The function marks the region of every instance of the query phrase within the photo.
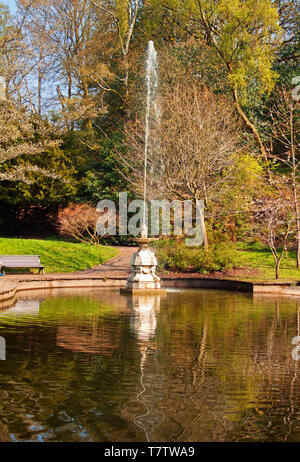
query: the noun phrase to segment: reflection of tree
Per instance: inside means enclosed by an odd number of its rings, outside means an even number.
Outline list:
[[[133,423],[127,422],[118,415],[118,408],[131,392],[131,386],[127,380],[128,370],[135,377],[135,357],[128,351],[129,335],[128,313],[121,297],[116,296],[116,305],[111,304],[111,293],[105,295],[101,294],[101,302],[95,297],[47,299],[41,306],[39,319],[28,316],[19,323],[17,317],[1,318],[1,326],[7,321],[7,343],[14,346],[0,376],[0,388],[5,390],[5,399],[0,402],[0,413],[2,422],[1,437],[6,441],[12,438],[23,440],[35,438],[49,440],[65,440],[70,441],[87,440],[104,441],[125,439],[128,431],[133,439],[136,428]],[[65,343],[62,348],[57,346],[57,340]],[[98,351],[93,351],[99,340]]]
[[[113,334],[109,332],[101,332],[101,329],[98,330],[99,326],[96,324],[90,329],[83,329],[79,326],[58,326],[57,330],[56,339],[57,346],[70,350],[74,352],[79,352],[93,354],[112,355],[114,351],[120,347],[121,336],[121,332],[116,332]]]
[[[300,393],[298,365],[291,357],[292,348],[291,339],[300,332],[300,304],[291,298],[274,298],[203,290],[196,291],[170,293],[157,312],[155,322],[149,310],[149,323],[144,316],[133,319],[125,297],[109,293],[86,297],[70,297],[48,298],[41,304],[39,316],[16,317],[0,316],[1,333],[7,340],[9,360],[1,363],[0,385],[2,398],[0,404],[1,425],[0,436],[3,441],[15,438],[21,440],[31,439],[64,441],[139,441],[145,439],[145,434],[134,422],[134,418],[146,413],[145,407],[135,399],[141,391],[140,375],[142,362],[144,392],[141,398],[151,412],[138,421],[147,429],[150,441],[297,440],[300,436]],[[147,328],[143,335],[134,332],[133,327]],[[295,321],[295,307],[298,313]]]
[[[198,384],[202,382],[205,376],[205,370],[206,348],[207,335],[208,327],[208,321],[206,317],[203,322],[202,337],[199,345],[197,349],[197,355],[196,357],[194,369],[192,370],[193,378],[193,385]]]
[[[155,405],[166,414],[166,422],[152,436],[152,440],[159,438],[159,434],[172,424],[177,440],[199,440],[272,439],[275,433],[277,438],[282,439],[283,431],[281,412],[287,417],[289,404],[287,397],[291,374],[290,342],[294,328],[293,314],[295,310],[295,303],[290,299],[280,301],[280,311],[277,303],[272,298],[253,301],[251,297],[246,296],[199,291],[197,295],[199,310],[191,309],[193,302],[185,295],[176,294],[176,300],[171,301],[165,321],[167,327],[158,338],[158,348],[163,351],[166,358],[163,363],[169,365],[165,369],[165,382],[162,397]],[[294,394],[297,398],[295,413],[299,417],[300,412],[299,403],[300,393],[299,386],[295,381]],[[170,338],[178,340],[172,343]],[[268,424],[273,427],[268,430]]]
[[[297,413],[296,401],[297,399],[297,391],[296,386],[298,375],[298,361],[294,361],[294,369],[291,380],[289,396],[290,408],[288,414],[286,418],[288,429],[284,439],[287,441],[292,432],[293,418],[297,420]],[[297,310],[297,336],[300,336],[300,306],[299,302],[296,302]]]

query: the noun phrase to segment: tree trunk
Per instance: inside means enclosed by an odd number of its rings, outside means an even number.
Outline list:
[[[87,101],[89,100],[89,89],[87,81],[85,77],[83,77],[82,80],[82,82],[84,90],[84,100]],[[91,131],[93,126],[91,118],[88,118],[85,122],[84,124],[87,130],[90,131]]]
[[[71,69],[68,69],[68,95],[69,103],[72,97],[72,76]],[[74,121],[72,121],[70,125],[70,130],[73,131],[74,131]]]
[[[68,79],[68,98],[71,99],[72,97],[72,75],[70,67],[67,71]]]
[[[294,200],[294,204],[296,220],[296,229],[297,249],[296,254],[297,268],[300,268],[300,215],[299,210],[297,193],[296,188],[296,184],[293,185],[294,192],[293,190]]]
[[[249,119],[243,110],[240,105],[237,86],[236,83],[233,90],[234,99],[237,110],[239,114],[242,118],[244,121],[246,125],[252,132],[259,146],[262,157],[264,157],[267,163],[268,160],[266,152],[261,139],[260,135],[258,131],[254,125]]]
[[[206,227],[205,220],[203,220],[203,246],[205,251],[208,251],[209,247],[207,233]]]
[[[199,208],[201,222],[203,235],[203,246],[205,251],[208,251],[209,247],[208,241],[207,232],[206,226],[205,219],[204,215],[203,215],[201,210]]]
[[[296,170],[297,170],[295,150],[294,137],[293,109],[292,104],[290,107],[290,123],[289,121],[290,127],[291,143],[292,165],[292,181],[293,197],[295,213],[296,222],[297,238],[297,253],[296,251],[297,259],[297,268],[300,268],[300,214],[299,209],[297,189],[297,185]]]
[[[41,103],[42,97],[42,77],[41,62],[42,58],[41,51],[39,53],[38,73],[38,114],[41,115],[41,111],[42,101]]]
[[[296,225],[296,235],[297,245],[296,243],[297,249],[296,254],[297,268],[300,268],[300,214],[298,202],[297,186],[296,179],[296,168],[294,164],[292,172],[292,180],[293,200],[295,213]],[[295,164],[295,159],[293,159],[293,163]]]
[[[5,83],[5,98],[8,102],[9,100],[9,80],[6,80]]]
[[[279,259],[276,263],[276,280],[280,279],[279,278],[280,261]]]

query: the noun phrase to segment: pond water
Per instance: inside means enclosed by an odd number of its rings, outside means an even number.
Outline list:
[[[178,441],[300,441],[300,362],[292,359],[293,337],[300,334],[300,300],[295,298],[276,298],[209,290],[169,291],[166,296],[128,297],[117,292],[84,290],[76,294],[62,294],[54,296],[46,292],[29,299],[19,299],[13,308],[0,310],[0,335],[6,339],[6,361],[0,361],[0,441],[137,441],[173,442]]]

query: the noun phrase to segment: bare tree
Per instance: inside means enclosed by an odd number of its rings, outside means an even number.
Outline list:
[[[139,0],[118,0],[114,3],[101,0],[92,0],[92,3],[97,6],[100,10],[108,15],[112,20],[114,26],[117,33],[123,57],[125,70],[124,82],[126,86],[128,86],[129,68],[128,56],[130,45],[137,19],[137,17],[140,6]]]
[[[101,19],[98,10],[91,0],[38,0],[31,6],[25,30],[29,31],[31,48],[35,50],[35,65],[34,72],[37,77],[37,96],[39,112],[42,105],[42,83],[46,78],[51,86],[57,93],[57,99],[61,106],[64,121],[70,128],[74,128],[75,120],[83,120],[85,125],[90,128],[94,118],[107,112],[106,106],[103,95],[112,90],[110,86],[110,81],[116,77],[110,72],[106,57],[111,51],[107,37],[111,21],[109,22],[105,13]],[[20,0],[19,11],[27,7],[28,0]]]
[[[284,179],[276,178],[270,179],[272,186],[272,190],[268,190],[265,195],[256,201],[255,210],[255,216],[258,228],[258,236],[263,239],[266,245],[270,248],[275,264],[275,277],[279,280],[279,275],[280,265],[285,252],[287,252],[289,243],[293,235],[293,229],[295,221],[295,215],[291,206],[291,196],[290,191]]]
[[[183,200],[188,199],[203,200],[208,214],[212,204],[222,194],[222,187],[232,175],[238,158],[237,154],[239,147],[239,124],[236,117],[234,108],[223,96],[216,96],[209,90],[196,85],[187,88],[184,84],[179,84],[165,93],[161,101],[162,114],[159,126],[152,129],[149,147],[148,189],[154,198],[176,199]],[[126,128],[127,146],[126,154],[118,153],[121,160],[127,170],[126,177],[132,185],[133,189],[142,195],[143,185],[144,139],[144,123],[138,120]],[[205,237],[204,241],[205,249],[209,245]]]
[[[17,18],[13,18],[8,14],[2,14],[2,24],[0,38],[0,74],[3,80],[4,86],[4,96],[7,101],[13,98],[18,100],[19,104],[23,103],[22,87],[26,78],[32,69],[31,64],[31,57],[32,53],[28,46],[23,33],[23,29],[26,18],[28,14],[28,8],[25,8],[22,15]]]
[[[270,111],[271,115],[271,128],[273,137],[276,144],[276,148],[272,145],[271,157],[282,164],[288,170],[284,173],[287,174],[289,186],[292,191],[292,201],[295,215],[297,239],[297,268],[300,268],[300,215],[299,192],[300,169],[299,146],[300,123],[299,112],[299,102],[293,100],[291,91],[281,87],[276,96],[276,100]]]
[[[41,115],[44,104],[43,91],[45,86],[45,82],[49,77],[50,71],[53,67],[54,62],[52,57],[53,49],[53,44],[48,40],[47,32],[49,25],[50,2],[45,3],[37,1],[33,2],[24,1],[19,1],[18,18],[24,18],[23,32],[31,54],[27,57],[27,61],[31,63],[29,77],[26,81],[27,98],[28,98],[32,109]],[[37,83],[29,85],[28,80],[29,80]]]

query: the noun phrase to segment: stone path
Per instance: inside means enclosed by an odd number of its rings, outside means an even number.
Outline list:
[[[93,275],[103,277],[115,277],[120,279],[125,278],[129,275],[131,269],[130,262],[132,256],[138,249],[138,247],[117,247],[119,254],[115,257],[99,266],[86,270],[73,273],[71,274],[78,275]]]

